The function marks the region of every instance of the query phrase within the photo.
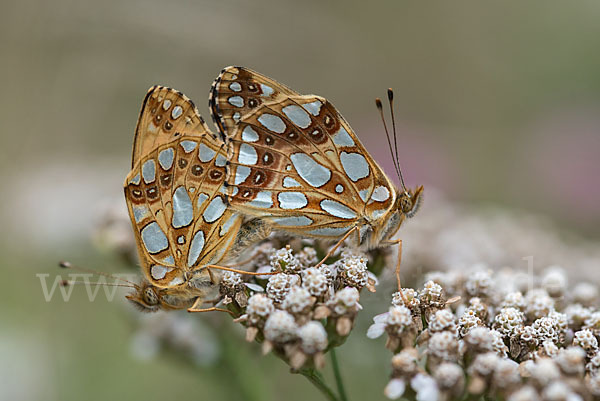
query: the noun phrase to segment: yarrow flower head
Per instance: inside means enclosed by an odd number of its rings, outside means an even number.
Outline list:
[[[310,294],[316,297],[321,298],[325,297],[329,290],[330,282],[327,276],[321,269],[312,267],[305,269],[301,272],[302,278],[302,284],[303,288],[307,289]]]
[[[339,273],[339,277],[342,282],[342,285],[359,289],[363,288],[368,284],[369,278],[367,268],[367,261],[366,256],[347,252],[342,252],[342,259],[335,263],[336,268]]]
[[[269,258],[272,267],[274,271],[282,270],[286,272],[298,272],[301,270],[302,266],[300,262],[293,254],[292,248],[289,245],[285,247],[274,251]]]
[[[296,276],[291,275],[283,273],[280,273],[275,275],[270,276],[266,289],[268,296],[272,298],[276,302],[282,302],[290,290],[292,285],[295,281]]]

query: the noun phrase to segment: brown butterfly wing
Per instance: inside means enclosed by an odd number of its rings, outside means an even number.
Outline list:
[[[226,197],[222,192],[225,175],[226,156],[223,142],[214,137],[198,115],[182,114],[175,119],[188,116],[191,123],[177,126],[183,130],[168,134],[164,131],[147,130],[149,121],[156,121],[155,117],[149,118],[147,114],[154,116],[171,111],[178,105],[194,107],[185,97],[172,89],[161,88],[154,103],[149,102],[147,96],[138,127],[134,149],[134,160],[137,152],[150,148],[149,153],[139,157],[125,182],[125,195],[134,231],[143,272],[151,284],[164,288],[176,286],[184,282],[186,272],[193,271],[206,265],[220,261],[233,242],[241,223],[241,217],[225,207]],[[170,107],[163,106],[165,101],[171,101]],[[167,140],[167,135],[172,135],[171,141]]]
[[[178,134],[191,133],[200,135],[206,133],[215,136],[208,128],[191,100],[180,92],[171,88],[159,86],[154,86],[148,90],[143,102],[135,132],[132,156],[132,169],[140,159],[158,147],[175,139]]]
[[[213,119],[220,132],[228,135],[232,134],[236,124],[242,116],[257,108],[263,104],[280,100],[288,96],[295,96],[299,94],[271,79],[247,68],[230,66],[223,69],[212,85],[209,100],[209,105]]]
[[[229,137],[229,162],[227,183],[230,204],[241,212],[269,219],[274,223],[274,228],[309,236],[328,237],[338,237],[354,226],[378,219],[390,209],[395,199],[395,190],[381,169],[369,155],[347,123],[330,102],[322,98],[314,96],[289,96],[277,101],[266,103],[249,113],[244,114]]]

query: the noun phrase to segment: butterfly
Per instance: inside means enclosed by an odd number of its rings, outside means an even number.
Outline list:
[[[423,186],[410,190],[405,187],[399,168],[397,145],[394,162],[402,187],[397,188],[367,151],[349,125],[333,105],[323,97],[312,95],[302,95],[268,77],[243,67],[226,67],[212,85],[209,104],[214,121],[228,145],[226,186],[228,204],[239,213],[261,219],[275,230],[304,237],[334,240],[338,241],[321,263],[347,238],[353,238],[355,246],[368,249],[397,244],[401,246],[401,240],[391,240],[405,219],[414,216],[420,204]],[[400,287],[399,267],[401,259],[399,255],[396,276]],[[392,116],[395,144],[395,123]],[[389,91],[390,107],[393,97]],[[394,157],[389,136],[388,143]]]
[[[213,271],[212,267],[222,270],[237,270],[216,266],[236,256],[251,243],[268,235],[269,231],[259,220],[246,222],[242,216],[227,206],[223,185],[225,181],[227,156],[224,142],[210,131],[191,100],[178,91],[156,85],[149,90],[144,100],[136,128],[132,157],[132,168],[125,181],[124,192],[145,280],[127,298],[145,310],[186,308],[190,311],[221,310],[217,308],[199,309],[203,302],[218,294],[219,273]]]

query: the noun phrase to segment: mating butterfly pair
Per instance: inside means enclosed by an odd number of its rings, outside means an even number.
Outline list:
[[[209,102],[213,118],[221,136],[212,133],[191,101],[181,93],[164,87],[152,87],[144,100],[135,135],[131,171],[125,182],[125,194],[146,281],[128,299],[150,310],[189,308],[194,311],[216,291],[213,269],[233,259],[249,245],[265,238],[274,230],[306,237],[336,240],[339,244],[348,237],[354,239],[356,245],[368,249],[402,242],[390,240],[406,217],[410,217],[416,212],[423,187],[412,191],[396,188],[364,148],[346,121],[326,99],[316,96],[299,94],[267,77],[242,67],[226,67],[212,85]]]

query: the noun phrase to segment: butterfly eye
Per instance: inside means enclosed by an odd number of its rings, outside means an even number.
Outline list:
[[[154,290],[153,289],[149,287],[144,290],[144,300],[147,304],[152,306],[158,304],[158,297]]]

